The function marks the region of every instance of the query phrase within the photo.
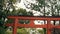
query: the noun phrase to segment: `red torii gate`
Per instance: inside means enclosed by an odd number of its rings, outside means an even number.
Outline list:
[[[51,34],[51,29],[54,28],[60,28],[60,24],[59,26],[52,25],[50,22],[53,20],[60,20],[60,17],[42,17],[30,16],[9,16],[7,17],[15,20],[15,22],[11,24],[9,24],[9,23],[5,25],[8,26],[13,26],[13,34],[16,34],[17,32],[17,27],[21,27],[32,28],[46,28],[47,30],[47,34]],[[34,24],[34,20],[46,20],[47,22],[47,24],[41,25],[36,25]],[[30,20],[30,24],[21,24],[19,23],[19,19],[26,20]]]

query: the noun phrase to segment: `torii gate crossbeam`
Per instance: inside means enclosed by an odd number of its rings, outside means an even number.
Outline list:
[[[52,25],[50,22],[53,20],[60,20],[60,17],[41,17],[29,16],[8,16],[8,18],[15,19],[15,23],[13,23],[9,24],[9,23],[5,25],[8,26],[13,26],[13,34],[16,34],[17,30],[17,27],[21,27],[30,28],[46,28],[47,30],[47,34],[51,34],[51,30],[49,29],[56,28],[60,28],[60,24],[59,26]],[[34,24],[34,20],[46,20],[47,22],[47,24],[41,25],[36,25]],[[18,19],[23,20],[30,20],[30,24],[20,24],[18,21],[20,20]]]

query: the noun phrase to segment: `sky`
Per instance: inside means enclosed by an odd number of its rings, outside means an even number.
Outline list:
[[[20,1],[22,2],[16,4],[18,5],[15,5],[19,8],[23,8],[26,9],[26,8],[23,3],[23,0]]]

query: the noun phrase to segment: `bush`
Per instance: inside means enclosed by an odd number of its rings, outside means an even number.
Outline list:
[[[29,33],[25,30],[27,29],[21,28],[23,29],[17,29],[17,34],[27,34]]]

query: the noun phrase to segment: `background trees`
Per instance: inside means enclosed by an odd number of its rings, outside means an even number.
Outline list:
[[[58,16],[58,15],[60,12],[59,13],[60,8],[59,5],[60,7],[59,1],[60,3],[60,0],[35,0],[35,3],[30,2],[26,0],[26,2],[29,4],[25,4],[25,3],[23,4],[27,7],[26,8],[33,10],[38,11],[43,14],[45,14],[42,16],[46,15],[44,16]],[[33,0],[33,2],[34,2],[34,1]],[[29,8],[29,6],[30,6],[30,7]]]
[[[60,0],[34,0],[35,2],[36,3],[29,2],[26,0],[24,1],[28,3],[29,4],[24,3],[25,7],[28,9],[35,10],[33,11],[37,11],[41,14],[38,16],[56,16],[54,17],[59,16],[60,16]],[[2,28],[4,31],[5,29],[4,28],[6,28],[4,25],[6,21],[4,20],[8,17],[7,16],[11,15],[12,16],[22,16],[20,15],[26,16],[31,15],[29,16],[33,15],[32,12],[29,11],[28,13],[25,9],[20,9],[16,10],[14,5],[17,1],[19,3],[21,0],[16,1],[18,0],[0,0],[0,28]],[[9,10],[13,9],[12,10],[12,11]],[[4,27],[1,27],[2,25]],[[55,23],[54,22],[54,24],[55,24]],[[0,34],[1,34],[1,33],[0,32]]]

